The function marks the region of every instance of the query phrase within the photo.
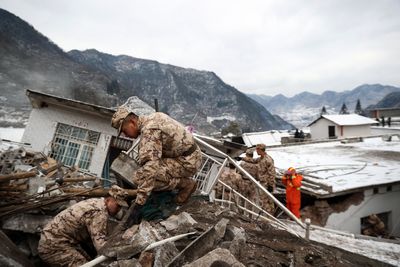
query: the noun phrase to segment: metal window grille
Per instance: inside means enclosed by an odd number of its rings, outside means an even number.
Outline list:
[[[93,151],[98,142],[100,136],[99,132],[92,131],[60,123],[57,126],[51,149],[49,156],[62,163],[67,166],[72,166],[76,165],[82,169],[88,170],[91,162]]]

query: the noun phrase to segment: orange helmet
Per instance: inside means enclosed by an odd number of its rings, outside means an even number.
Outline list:
[[[292,167],[289,167],[287,171],[286,170],[285,175],[292,175],[296,174],[296,170]]]

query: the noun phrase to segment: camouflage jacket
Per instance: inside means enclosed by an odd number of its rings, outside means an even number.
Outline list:
[[[87,241],[89,237],[92,241],[97,251],[104,245],[106,236],[108,215],[104,200],[103,198],[98,198],[96,199],[90,199],[79,202],[66,209],[54,217],[55,218],[44,227],[42,234],[42,238],[45,238],[48,244],[52,244],[66,242],[70,244],[77,244],[83,241]]]
[[[258,166],[259,170],[258,170],[261,183],[265,186],[269,185],[270,186],[275,187],[275,175],[276,173],[273,159],[267,154],[266,153],[265,157],[261,157],[258,162]]]
[[[143,204],[146,198],[145,194],[149,195],[154,187],[154,182],[158,174],[157,171],[160,169],[161,159],[166,158],[176,158],[179,162],[180,166],[187,169],[196,171],[199,162],[193,160],[189,160],[183,154],[188,151],[196,143],[191,133],[188,132],[183,125],[163,113],[158,112],[147,116],[140,116],[138,122],[138,127],[140,131],[141,140],[139,144],[139,163],[141,167],[134,175],[141,177],[134,177],[134,180],[141,181],[147,180],[142,187],[139,183],[138,186],[138,193],[137,202]]]
[[[247,156],[243,158],[240,164],[240,166],[244,169],[251,175],[256,179],[258,180],[258,176],[259,176],[258,172],[258,168],[257,161],[254,159]],[[244,174],[243,177],[244,179],[248,179]]]
[[[232,188],[232,189],[237,190],[239,189],[241,180],[242,180],[242,176],[238,173],[237,174],[236,170],[225,167],[224,166],[224,171],[221,173],[220,180]]]

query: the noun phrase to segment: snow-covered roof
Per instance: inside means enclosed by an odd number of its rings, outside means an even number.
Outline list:
[[[242,137],[244,142],[247,147],[251,147],[261,143],[266,145],[269,146],[280,145],[281,143],[281,138],[284,137],[288,137],[290,136],[288,132],[286,131],[266,131],[264,132],[260,132],[246,133],[242,134]]]
[[[394,175],[400,173],[400,141],[385,142],[379,137],[373,138],[365,138],[363,142],[342,144],[340,141],[314,144],[290,146],[269,148],[268,152],[272,157],[277,168],[284,170],[292,166],[305,175],[306,181],[317,184],[322,185],[322,188],[315,189],[305,186],[310,193],[323,197],[328,197],[332,195],[338,195],[358,189],[393,183],[400,183],[400,175]]]
[[[310,126],[319,120],[323,118],[328,120],[340,126],[344,126],[365,125],[369,125],[378,123],[374,120],[357,114],[342,114],[340,115],[322,115],[322,116],[311,123],[308,125]]]

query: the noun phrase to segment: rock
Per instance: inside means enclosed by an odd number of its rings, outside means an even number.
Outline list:
[[[195,267],[214,266],[218,266],[223,267],[227,266],[242,267],[246,267],[242,263],[237,260],[230,252],[231,251],[224,249],[218,248],[193,262],[189,264],[184,265],[184,267]]]

